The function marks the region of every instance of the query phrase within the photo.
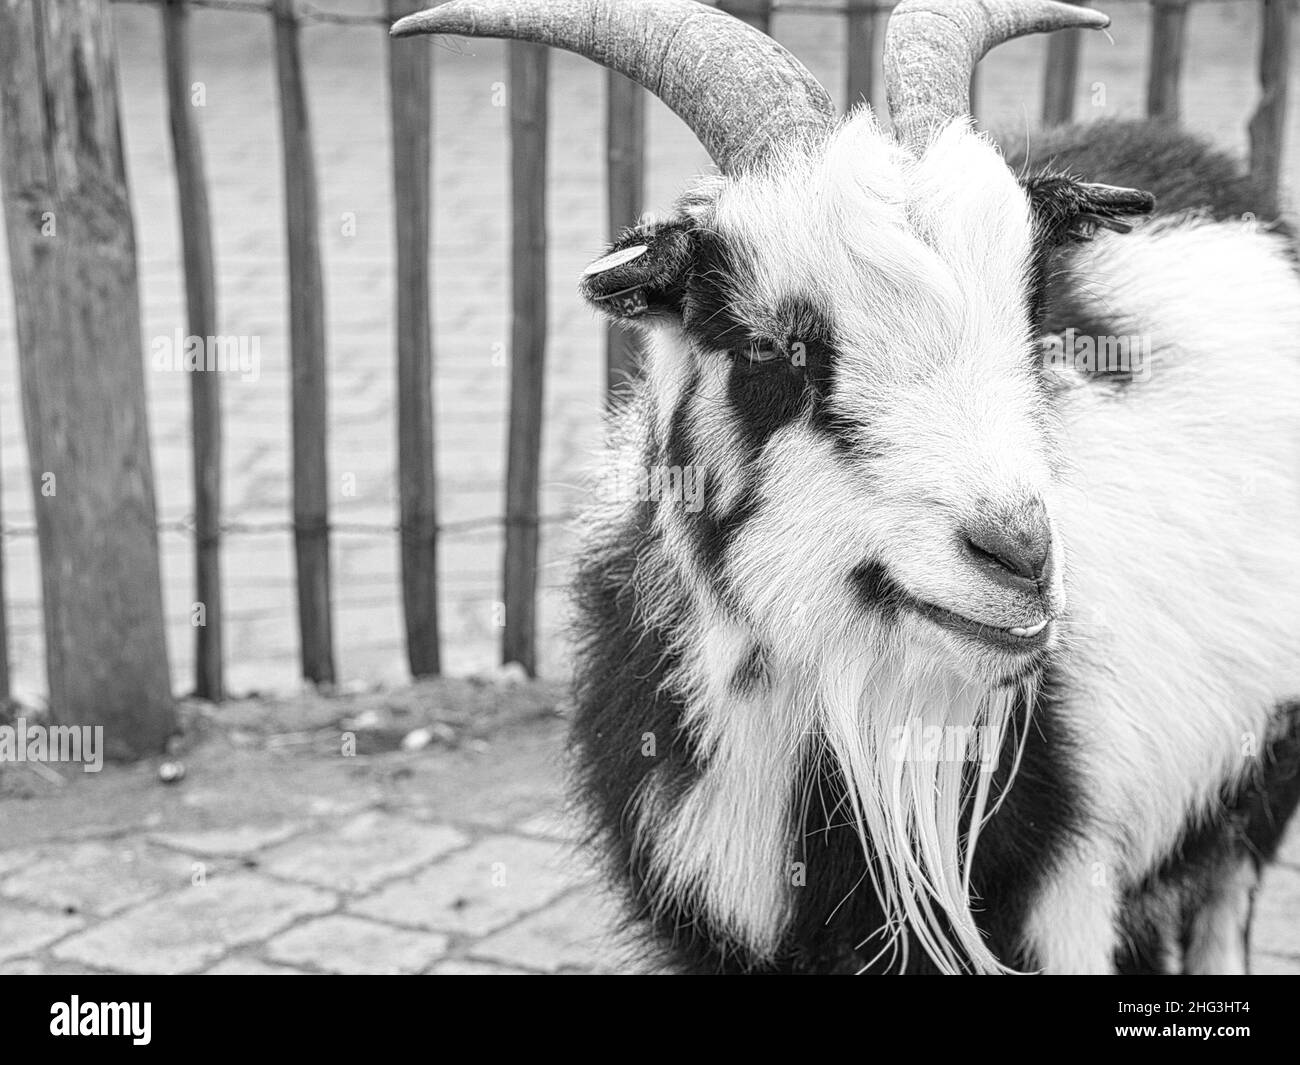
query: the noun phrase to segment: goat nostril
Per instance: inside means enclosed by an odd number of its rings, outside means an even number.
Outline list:
[[[978,558],[1023,579],[1036,582],[1040,580],[1050,557],[1050,533],[1045,522],[1035,522],[1031,524],[1010,526],[988,523],[973,525],[965,530],[964,536],[966,548]]]

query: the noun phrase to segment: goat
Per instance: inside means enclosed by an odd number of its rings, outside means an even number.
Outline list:
[[[1175,130],[1120,124],[1065,129],[1033,147],[1047,165],[1031,172],[1025,148],[1005,156],[969,119],[969,75],[991,46],[1025,33],[1108,25],[1103,13],[1044,0],[904,0],[890,19],[884,56],[891,131],[863,106],[838,119],[828,94],[791,54],[751,25],[688,0],[457,0],[398,22],[393,34],[443,33],[524,39],[578,52],[650,88],[693,129],[719,168],[683,194],[670,217],[632,226],[582,276],[581,291],[596,309],[645,333],[644,374],[612,418],[607,484],[658,489],[603,492],[589,514],[576,576],[577,656],[573,742],[578,790],[632,919],[667,966],[702,972],[1245,972],[1253,893],[1300,795],[1300,279],[1276,210],[1226,158]],[[1121,359],[1087,358],[1119,337],[1138,341]],[[685,498],[685,470],[705,489]]]

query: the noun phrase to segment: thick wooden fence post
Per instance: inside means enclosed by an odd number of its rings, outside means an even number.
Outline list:
[[[1048,36],[1044,72],[1042,122],[1045,127],[1067,124],[1073,120],[1080,55],[1084,33],[1078,30],[1057,31]]]
[[[1278,201],[1285,131],[1291,31],[1293,13],[1291,0],[1263,0],[1261,16],[1262,27],[1259,60],[1260,102],[1249,124],[1251,174],[1258,185],[1274,202]]]
[[[402,589],[408,663],[413,677],[436,675],[440,672],[440,642],[438,612],[438,544],[434,426],[430,286],[431,50],[422,42],[392,40],[389,47],[390,116],[393,150],[394,216],[397,262],[396,299],[398,452],[401,540]],[[389,0],[387,14],[392,21],[425,6],[424,0]]]
[[[1180,120],[1180,85],[1183,56],[1185,48],[1188,0],[1153,0],[1151,39],[1147,91],[1147,112],[1150,117],[1176,123]]]
[[[206,338],[218,335],[211,226],[201,142],[194,118],[189,53],[189,0],[167,0],[162,12],[163,19],[169,123],[176,168],[186,290],[188,335]],[[224,698],[223,655],[223,615],[220,570],[221,458],[221,410],[220,371],[213,369],[190,373],[192,457],[195,527],[195,608],[201,612],[190,619],[195,625],[195,695],[217,702]]]
[[[136,246],[122,147],[110,15],[102,0],[0,0],[0,119],[4,141],[0,158],[27,439],[36,505],[51,715],[59,724],[104,726],[102,751],[110,758],[132,758],[160,752],[175,723],[165,642],[153,481],[147,424]]]
[[[328,515],[326,347],[323,288],[318,231],[318,191],[299,50],[299,29],[292,0],[274,0],[273,13],[283,146],[290,299],[290,336],[292,379],[293,493],[301,669],[305,678],[321,685],[336,680],[333,647]]]
[[[531,676],[536,672],[536,600],[539,538],[538,509],[547,321],[546,236],[546,153],[549,55],[546,46],[512,41],[508,46],[512,232],[511,247],[512,293],[511,372],[507,457],[506,540],[503,581],[505,610],[502,655],[503,663],[519,662]]]
[[[606,132],[608,229],[612,240],[621,230],[637,222],[644,200],[645,138],[645,92],[640,86],[614,71],[607,71]],[[612,322],[606,330],[606,401],[610,403],[636,374],[638,365],[638,341],[635,332]]]
[[[862,104],[873,105],[873,66],[876,47],[877,18],[879,0],[848,0],[846,20],[846,110]]]

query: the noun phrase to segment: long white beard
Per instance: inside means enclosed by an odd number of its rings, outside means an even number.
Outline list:
[[[713,625],[698,643],[697,669],[678,679],[689,708],[685,720],[708,763],[684,796],[663,791],[652,773],[639,792],[635,810],[642,840],[654,842],[651,858],[665,897],[690,900],[761,958],[775,954],[791,916],[807,806],[817,796],[798,796],[798,772],[808,764],[809,743],[821,744],[840,770],[848,791],[843,808],[829,812],[831,824],[851,823],[870,857],[854,890],[874,890],[887,919],[881,929],[862,928],[863,946],[880,945],[878,957],[892,951],[891,965],[906,966],[907,930],[943,972],[1007,972],[984,943],[971,912],[969,877],[979,828],[990,814],[992,774],[1021,693],[971,684],[935,666],[933,656],[874,645],[862,630],[804,641],[805,658],[774,664],[771,683],[743,696],[729,687],[733,671],[716,665],[739,660],[750,638],[742,628]]]
[[[874,890],[887,917],[882,929],[863,929],[864,945],[881,944],[874,960],[890,952],[890,967],[907,965],[907,929],[943,973],[1009,971],[989,950],[974,922],[970,898],[970,873],[980,828],[990,814],[991,785],[998,755],[1022,691],[978,687],[930,664],[920,655],[903,652],[877,658],[831,652],[810,679],[817,692],[815,703],[825,744],[846,781],[846,809],[833,813],[832,823],[848,821],[856,828],[865,853],[873,857],[857,890]],[[969,806],[968,832],[962,832],[963,810]],[[1024,738],[1018,737],[1015,748],[1017,762]]]

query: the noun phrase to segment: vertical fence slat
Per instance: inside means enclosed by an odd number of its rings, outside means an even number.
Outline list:
[[[424,41],[392,40],[389,51],[390,109],[393,149],[394,214],[397,267],[396,326],[397,348],[398,478],[400,504],[402,589],[408,663],[413,677],[436,675],[440,672],[440,637],[438,607],[438,550],[430,292],[431,164],[431,50]],[[388,0],[388,16],[392,21],[424,6],[426,0]]]
[[[326,344],[323,289],[318,230],[318,191],[300,58],[299,31],[292,0],[274,0],[273,15],[284,161],[285,197],[289,266],[293,460],[293,498],[301,668],[305,679],[327,685],[335,680],[332,628],[328,517]]]
[[[746,22],[765,33],[770,33],[770,23],[773,4],[772,0],[718,0],[717,6],[721,9]]]
[[[169,121],[177,177],[189,335],[207,337],[218,334],[211,226],[202,149],[193,115],[189,42],[189,0],[168,0],[162,10]],[[195,528],[195,599],[204,609],[203,623],[195,626],[195,695],[218,702],[224,697],[223,660],[223,616],[220,574],[220,520],[221,412],[219,372],[190,372],[192,458]]]
[[[877,15],[879,8],[879,0],[848,0],[846,16],[846,108],[850,109],[860,104],[872,105],[874,88],[873,67],[876,49]]]
[[[1048,36],[1044,71],[1042,121],[1045,127],[1067,124],[1074,119],[1074,106],[1083,36],[1083,31],[1075,30],[1057,31]]]
[[[614,71],[607,71],[606,131],[608,228],[612,240],[624,228],[636,222],[642,207],[644,195],[645,143],[645,92],[640,86]],[[606,329],[606,399],[609,403],[635,374],[637,369],[637,337],[633,331],[611,322]]]
[[[5,537],[0,532],[0,717],[12,701],[12,690],[10,674],[9,642],[8,631],[7,600],[5,585]]]
[[[1260,102],[1249,124],[1251,175],[1261,190],[1276,204],[1279,196],[1286,116],[1291,30],[1293,17],[1291,0],[1263,0],[1261,15],[1261,41],[1259,55]]]
[[[1186,0],[1154,0],[1153,5],[1147,93],[1147,112],[1150,117],[1176,123],[1180,120],[1180,82],[1185,48],[1188,7]]]
[[[41,561],[42,595],[51,716],[59,724],[104,726],[103,749],[110,759],[130,758],[160,752],[175,723],[165,638],[153,473],[149,444],[136,242],[123,149],[111,28],[107,4],[58,0],[0,1],[0,161],[24,414]]]
[[[505,608],[502,662],[519,662],[531,676],[536,672],[536,605],[539,534],[539,490],[547,320],[546,233],[546,154],[549,54],[544,45],[511,41],[508,47],[509,81],[512,237],[511,242],[512,296],[511,369],[507,455],[506,541],[503,579]]]

